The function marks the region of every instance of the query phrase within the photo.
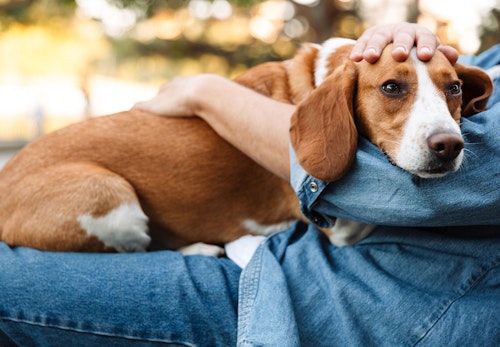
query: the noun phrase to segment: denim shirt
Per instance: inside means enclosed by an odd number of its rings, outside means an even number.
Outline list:
[[[488,103],[487,111],[469,118],[463,118],[461,127],[465,142],[465,157],[463,167],[459,171],[438,179],[421,179],[397,167],[388,164],[387,160],[380,150],[365,138],[359,139],[356,159],[348,174],[336,183],[322,182],[308,175],[297,162],[291,149],[291,182],[301,201],[302,212],[320,227],[331,227],[334,223],[332,216],[377,225],[410,226],[453,226],[481,224],[500,225],[500,102],[500,76],[494,79],[495,91]],[[490,60],[480,55],[477,59],[485,69],[491,68],[486,62],[493,61],[500,62],[500,45],[485,54]],[[470,64],[476,62],[472,57],[463,57],[462,60]]]
[[[346,177],[334,183],[321,182],[310,176],[299,166],[291,152],[291,182],[300,199],[303,212],[320,227],[332,226],[337,217],[379,225],[371,235],[354,246],[335,247],[312,225],[298,224],[290,230],[273,236],[262,243],[241,275],[239,295],[238,346],[378,346],[499,345],[500,338],[500,311],[498,307],[500,278],[500,75],[494,79],[495,89],[486,111],[463,120],[462,129],[465,140],[465,162],[459,171],[438,179],[419,179],[390,164],[382,153],[366,139],[360,138],[355,162]],[[462,57],[460,62],[488,69],[500,63],[500,46],[496,46],[477,57]]]

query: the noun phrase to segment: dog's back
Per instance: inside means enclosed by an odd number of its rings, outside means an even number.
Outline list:
[[[45,136],[19,153],[0,174],[0,239],[11,245],[22,245],[54,250],[133,251],[146,250],[152,237],[152,248],[176,248],[195,242],[222,244],[249,233],[268,233],[283,229],[294,220],[302,218],[297,197],[288,183],[268,172],[223,140],[201,119],[173,119],[129,111],[123,113],[90,120]],[[457,122],[462,117],[484,109],[492,88],[491,80],[484,72],[457,64],[453,67],[441,53],[425,64],[410,56],[407,62],[396,63],[386,50],[377,64],[353,63],[348,57],[353,41],[331,39],[322,46],[306,45],[291,61],[262,64],[252,69],[237,79],[239,83],[280,101],[299,104],[291,119],[290,139],[299,164],[312,176],[323,181],[333,181],[342,177],[355,159],[358,132],[378,146],[397,166],[423,177],[439,177],[460,167],[463,144]],[[423,169],[413,170],[402,157],[423,163]],[[343,238],[357,228],[348,223],[336,223],[349,227]],[[369,232],[361,224],[362,236]]]
[[[0,173],[0,239],[12,245],[24,245],[45,249],[90,251],[117,250],[121,251],[144,250],[149,242],[148,229],[153,242],[150,248],[175,248],[195,242],[222,244],[259,229],[295,219],[299,213],[297,199],[288,183],[268,172],[223,140],[202,119],[186,118],[166,118],[133,110],[117,114],[92,119],[60,130],[43,137],[28,146],[9,162]],[[117,231],[122,236],[113,235],[113,229],[127,229]]]

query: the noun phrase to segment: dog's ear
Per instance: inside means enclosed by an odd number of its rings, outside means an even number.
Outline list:
[[[482,111],[486,109],[487,102],[493,90],[493,84],[489,76],[481,69],[474,67],[465,66],[458,63],[454,66],[458,76],[463,81],[462,90],[463,95],[462,98],[462,116],[467,117]]]
[[[353,62],[348,61],[344,66],[338,68],[317,88],[304,100],[300,103],[292,117],[290,130],[291,142],[299,164],[312,176],[323,181],[334,181],[340,179],[350,167],[355,157],[358,135],[354,120],[353,105],[353,99],[357,77],[357,73]]]
[[[257,65],[236,78],[235,81],[242,85],[252,89],[257,92],[264,95],[280,101],[290,103],[290,94],[287,70],[285,63],[280,61],[281,62],[269,62]]]

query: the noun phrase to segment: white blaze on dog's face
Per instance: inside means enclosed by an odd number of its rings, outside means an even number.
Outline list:
[[[392,163],[413,174],[422,177],[438,177],[457,170],[462,163],[464,141],[460,132],[459,123],[462,116],[468,117],[485,109],[493,88],[492,80],[482,70],[457,64],[453,67],[441,52],[437,51],[429,62],[422,62],[416,58],[414,51],[405,62],[397,62],[391,57],[392,45],[387,46],[378,61],[373,64],[363,61],[355,63],[348,58],[354,44],[350,40],[332,38],[321,46],[306,45],[288,65],[292,98],[298,105],[291,119],[290,138],[298,163],[312,176],[323,181],[336,181],[346,174],[355,159],[358,135],[363,135],[382,150]],[[464,91],[462,96],[462,82],[459,77],[464,81]]]
[[[457,170],[463,161],[463,144],[459,126],[462,98],[461,83],[455,70],[444,56],[438,52],[430,62],[423,63],[417,58],[414,49],[406,62],[396,63],[390,54],[390,49],[386,49],[378,62],[374,64],[359,63],[356,103],[357,122],[361,133],[366,136],[385,153],[394,164],[420,177],[438,177]]]
[[[399,166],[422,177],[429,177],[442,175],[457,170],[462,162],[463,154],[463,142],[458,124],[460,120],[461,89],[460,82],[455,74],[445,70],[427,69],[427,65],[417,59],[413,50],[412,57],[415,66],[418,83],[417,93],[415,101],[409,115],[398,150],[395,154],[394,161]],[[448,156],[440,156],[435,152],[440,150],[439,145],[444,151],[445,143],[438,144],[433,150],[431,139],[439,134],[448,135],[452,138],[447,140],[451,151],[455,151],[456,157],[453,153]]]

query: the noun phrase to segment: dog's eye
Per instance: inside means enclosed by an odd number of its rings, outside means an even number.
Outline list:
[[[448,94],[452,96],[459,96],[463,93],[462,92],[461,86],[459,82],[454,82],[448,86]]]
[[[404,91],[401,85],[395,82],[390,81],[392,82],[387,82],[382,85],[381,89],[384,94],[388,96],[400,96],[404,94]]]

